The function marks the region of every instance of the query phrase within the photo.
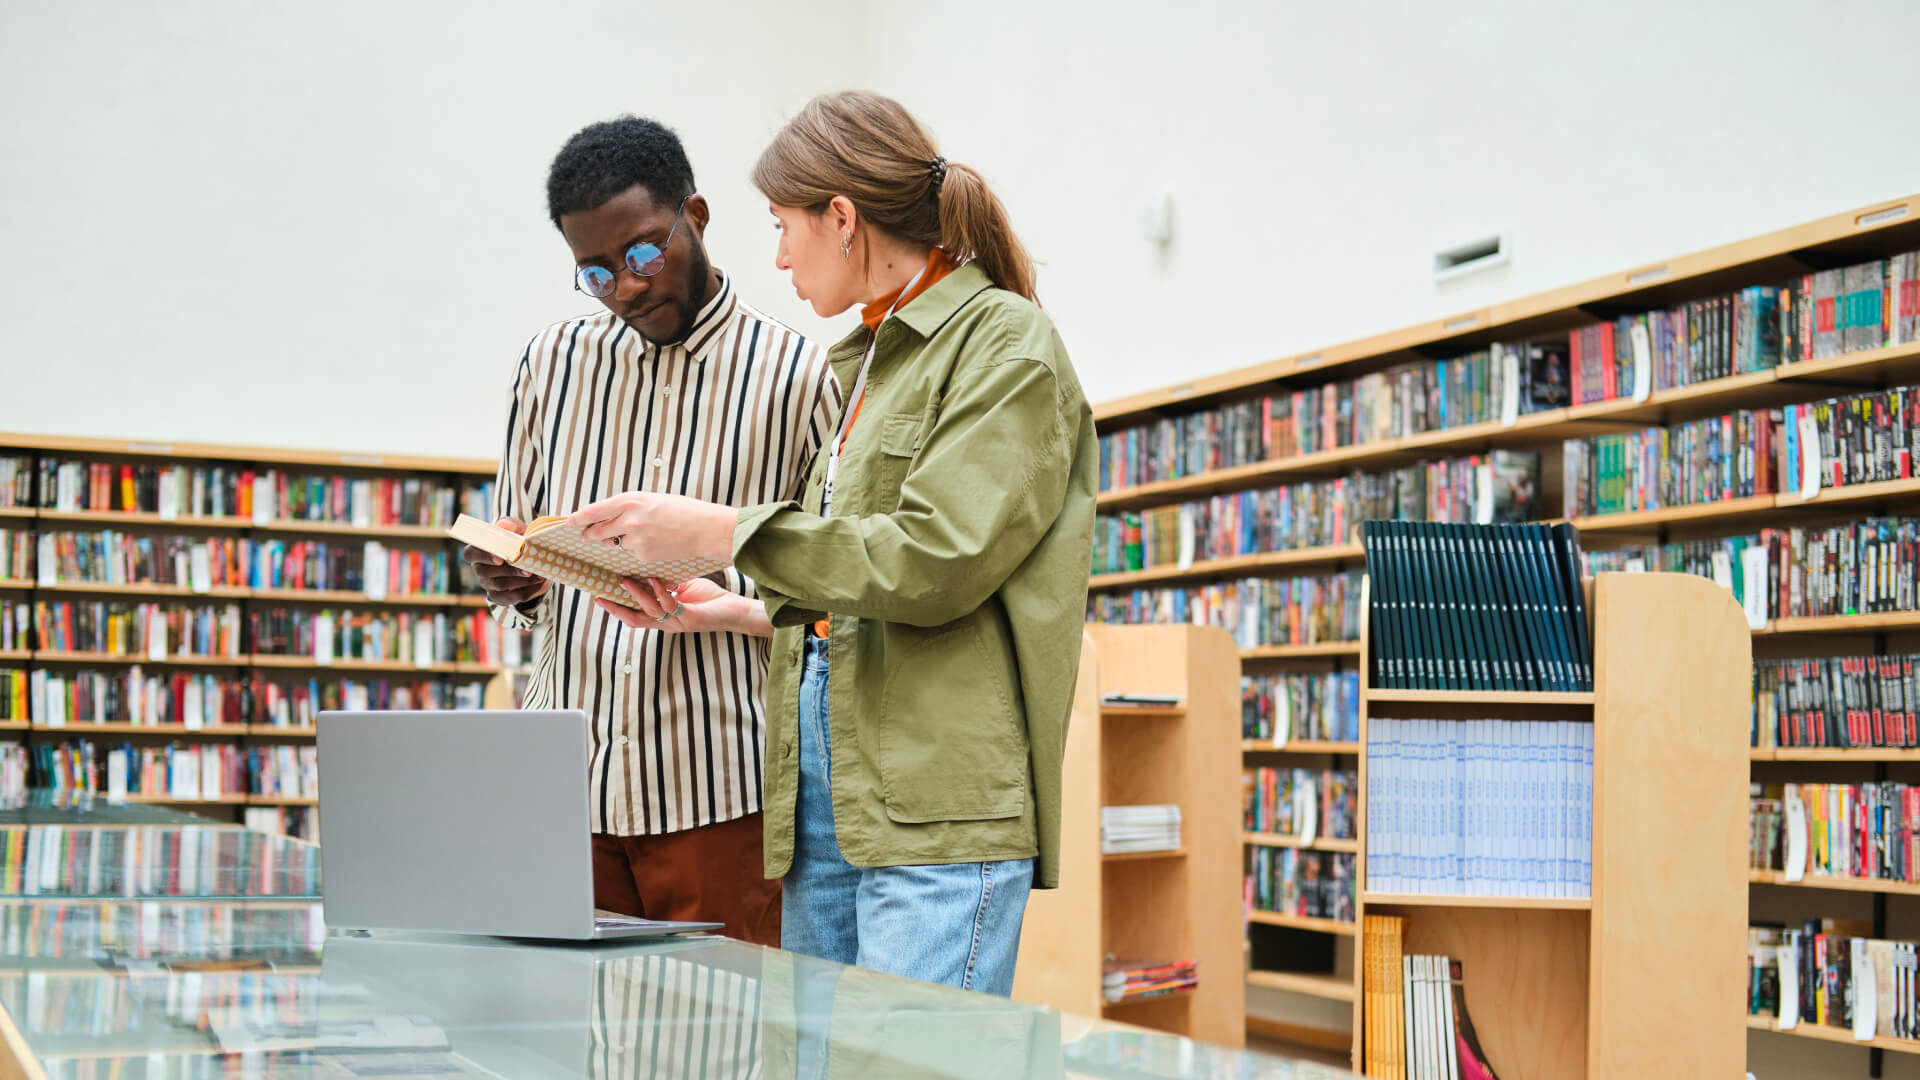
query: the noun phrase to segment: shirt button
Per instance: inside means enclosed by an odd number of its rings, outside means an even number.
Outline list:
[[[633,673],[634,669],[633,665],[630,663],[622,665],[622,672],[629,675]]]
[[[664,385],[661,389],[662,395],[670,397],[673,392],[673,387],[670,385]]]
[[[625,746],[629,744],[630,740],[628,736],[623,735],[618,737],[616,741],[618,745]]]
[[[659,468],[664,467],[664,457],[655,457],[652,463],[655,468]]]

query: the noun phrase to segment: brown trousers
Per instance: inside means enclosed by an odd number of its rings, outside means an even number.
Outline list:
[[[781,934],[781,881],[763,878],[764,815],[756,813],[730,821],[673,833],[624,837],[596,833],[592,838],[595,907],[620,914],[659,920],[723,922],[727,937],[778,948]]]

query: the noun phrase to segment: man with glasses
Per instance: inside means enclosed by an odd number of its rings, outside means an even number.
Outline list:
[[[799,498],[810,461],[837,421],[841,398],[823,349],[745,303],[703,248],[710,212],[677,136],[653,120],[625,117],[582,129],[558,152],[548,177],[548,212],[574,256],[573,286],[605,309],[551,326],[528,345],[516,368],[497,494],[499,525],[518,531],[534,517],[567,513],[625,491],[667,492],[741,506]],[[540,629],[527,708],[578,708],[588,713],[593,732],[589,772],[596,906],[609,911],[656,919],[721,921],[731,937],[776,946],[780,937],[780,883],[763,878],[761,816],[766,642],[740,635],[706,632],[675,611],[659,617],[660,629],[630,630],[579,591],[514,569],[473,547],[465,555],[504,626]],[[752,582],[731,569],[716,578],[727,590],[751,597]]]

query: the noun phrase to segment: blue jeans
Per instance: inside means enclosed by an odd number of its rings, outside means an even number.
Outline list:
[[[790,951],[877,971],[1004,996],[1011,992],[1022,921],[1033,875],[1033,859],[859,868],[846,862],[838,845],[832,806],[827,641],[808,637],[799,696],[800,751],[795,856],[783,888],[782,945]]]

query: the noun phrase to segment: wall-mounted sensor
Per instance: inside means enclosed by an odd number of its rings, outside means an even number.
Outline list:
[[[1433,277],[1436,283],[1504,264],[1509,260],[1510,238],[1507,232],[1497,234],[1438,252],[1433,255]]]
[[[1144,230],[1146,239],[1153,243],[1164,247],[1170,244],[1173,237],[1173,194],[1169,191],[1153,196],[1147,203],[1144,218]]]

